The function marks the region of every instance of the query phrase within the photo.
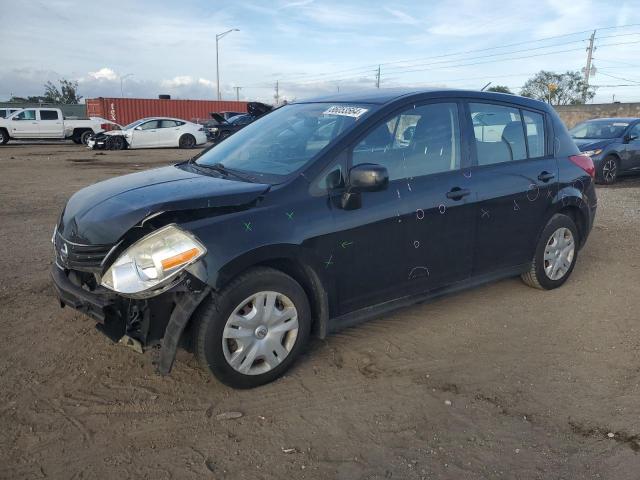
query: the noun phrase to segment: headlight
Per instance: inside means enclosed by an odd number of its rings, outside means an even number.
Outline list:
[[[174,225],[168,225],[144,237],[132,245],[115,260],[102,278],[102,286],[120,293],[135,294],[149,290],[165,284],[188,266],[196,261],[206,253],[205,247],[189,233]]]
[[[582,152],[582,153],[591,157],[599,155],[602,151],[602,149],[597,149],[593,150],[590,150]]]

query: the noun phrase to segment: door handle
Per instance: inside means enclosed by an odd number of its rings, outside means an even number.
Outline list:
[[[547,182],[554,178],[555,176],[554,174],[544,171],[540,173],[537,178],[541,181],[546,183]]]
[[[458,187],[455,187],[446,193],[446,197],[455,200],[459,200],[466,196],[470,194],[472,192],[468,189],[462,189]]]

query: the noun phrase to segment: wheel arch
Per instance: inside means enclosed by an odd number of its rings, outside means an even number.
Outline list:
[[[305,257],[301,247],[293,245],[276,245],[260,248],[234,259],[221,268],[213,286],[214,290],[220,290],[238,276],[255,267],[271,267],[288,275],[301,285],[308,298],[312,314],[312,332],[320,338],[325,338],[328,333],[328,326],[330,315],[330,297],[335,298],[330,291],[330,284],[324,281],[314,267],[312,259]]]

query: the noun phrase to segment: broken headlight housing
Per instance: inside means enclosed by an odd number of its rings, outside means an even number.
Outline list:
[[[135,295],[140,294],[167,284],[181,272],[200,258],[206,253],[206,249],[194,236],[174,225],[169,225],[153,232],[134,243],[119,256],[108,269],[102,278],[101,284],[105,287],[118,293]]]

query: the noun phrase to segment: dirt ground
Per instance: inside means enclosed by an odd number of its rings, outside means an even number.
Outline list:
[[[624,180],[612,188],[599,188],[598,220],[569,282],[561,288],[547,293],[529,288],[518,279],[509,279],[410,308],[314,342],[286,378],[252,391],[236,391],[223,386],[199,368],[193,356],[181,351],[172,374],[165,379],[154,374],[150,356],[114,344],[96,330],[92,321],[68,308],[59,309],[47,277],[52,260],[51,233],[63,204],[74,191],[102,179],[187,158],[195,151],[159,150],[95,153],[73,144],[54,143],[33,145],[10,144],[0,148],[0,313],[0,479],[44,478],[265,479],[301,478],[362,479],[640,479],[640,178]]]

